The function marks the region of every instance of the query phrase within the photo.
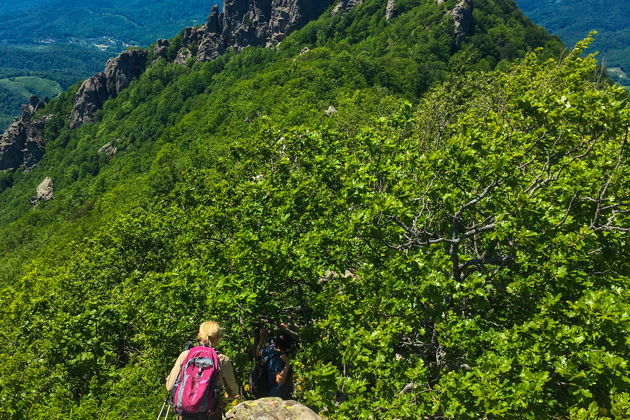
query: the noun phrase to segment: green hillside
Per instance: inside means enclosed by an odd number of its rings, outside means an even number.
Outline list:
[[[511,0],[476,0],[472,32],[460,46],[454,42],[451,10],[458,1],[399,0],[393,20],[385,21],[386,0],[367,0],[352,11],[331,16],[329,11],[273,48],[250,48],[229,52],[212,61],[181,66],[159,60],[97,114],[96,122],[71,131],[67,123],[77,84],[39,113],[55,115],[46,128],[46,156],[31,172],[0,172],[0,337],[0,418],[146,419],[156,415],[165,396],[163,380],[184,343],[192,339],[201,320],[216,319],[227,329],[222,351],[232,358],[238,378],[244,382],[251,365],[252,332],[263,319],[290,322],[301,332],[300,348],[292,356],[296,398],[329,418],[415,419],[420,418],[626,418],[630,417],[628,251],[630,176],[627,139],[630,104],[624,89],[595,82],[596,60],[582,55],[586,42],[560,60],[563,44],[527,20]],[[28,201],[43,178],[55,180],[55,199],[33,207]],[[96,151],[111,141],[119,150],[111,158]]]
[[[616,81],[626,86],[630,86],[630,79],[627,75],[630,71],[630,11],[630,0],[618,0],[612,1],[590,0],[517,0],[518,4],[534,22],[547,28],[550,32],[559,36],[570,47],[583,38],[591,31],[596,30],[598,34],[592,48],[600,53],[599,60],[612,70],[608,74]]]
[[[55,97],[62,92],[62,88],[57,82],[42,78],[33,76],[21,76],[19,77],[13,77],[2,79],[0,79],[0,86],[16,95],[20,95],[23,101],[27,102],[29,97],[33,95],[37,95],[41,97]]]

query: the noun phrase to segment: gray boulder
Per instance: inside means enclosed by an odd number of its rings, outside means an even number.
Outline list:
[[[38,185],[36,191],[36,195],[31,198],[31,204],[35,205],[39,203],[49,201],[54,198],[54,184],[51,178],[47,177]]]
[[[323,418],[309,408],[292,400],[284,400],[274,397],[270,397],[251,401],[246,401],[237,405],[237,406],[228,412],[224,418],[227,420],[320,420]]]
[[[102,154],[106,156],[111,157],[117,153],[118,149],[116,146],[117,139],[113,139],[115,140],[110,141],[101,147],[99,148],[98,153]]]

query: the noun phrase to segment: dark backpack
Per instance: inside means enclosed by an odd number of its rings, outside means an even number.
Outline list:
[[[269,358],[264,358],[266,359],[261,359],[256,362],[251,371],[249,377],[250,392],[255,399],[263,398],[268,396],[270,389],[270,385],[268,381],[268,375],[267,371],[269,363]]]

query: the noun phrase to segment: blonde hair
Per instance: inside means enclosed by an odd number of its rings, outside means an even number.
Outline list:
[[[214,321],[206,321],[200,325],[199,330],[198,337],[199,341],[205,345],[209,345],[216,346],[223,334],[220,324]]]

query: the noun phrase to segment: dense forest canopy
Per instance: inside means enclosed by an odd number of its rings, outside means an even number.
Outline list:
[[[292,356],[297,399],[331,418],[619,418],[630,417],[629,291],[630,171],[628,164],[629,99],[625,90],[602,80],[595,57],[583,54],[591,38],[564,54],[562,43],[529,22],[510,0],[475,0],[473,31],[459,46],[453,40],[452,1],[399,0],[395,19],[385,21],[385,0],[368,0],[348,13],[325,14],[273,48],[248,48],[229,52],[210,62],[177,65],[160,59],[97,114],[96,122],[71,130],[67,123],[77,86],[50,102],[38,115],[54,114],[46,128],[46,156],[33,170],[0,172],[0,335],[6,343],[0,350],[0,414],[9,418],[147,418],[156,413],[164,397],[163,380],[184,343],[192,339],[200,321],[213,317],[223,323],[227,332],[222,350],[233,359],[238,377],[244,379],[251,364],[252,332],[263,318],[290,322],[301,333],[301,348]],[[55,180],[55,200],[33,206],[28,202],[39,182],[47,176]],[[112,157],[96,151],[110,141],[119,149]]]

